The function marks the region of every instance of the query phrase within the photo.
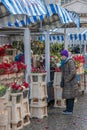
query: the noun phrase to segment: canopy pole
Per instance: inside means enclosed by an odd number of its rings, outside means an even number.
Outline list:
[[[64,42],[64,49],[68,50],[68,37],[66,31],[66,26],[64,29],[64,37],[65,35]]]
[[[46,32],[45,33],[45,68],[47,72],[47,83],[50,82],[50,48],[49,35],[49,31],[48,31]]]
[[[86,40],[84,43],[84,55],[86,52]]]
[[[24,32],[24,53],[25,63],[27,66],[26,73],[25,74],[25,78],[26,82],[29,82],[29,76],[31,72],[31,51],[30,38],[30,32],[29,28],[26,28]]]

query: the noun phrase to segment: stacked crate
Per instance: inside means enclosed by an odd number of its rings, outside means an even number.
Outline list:
[[[10,84],[14,82],[17,82],[21,83],[24,79],[24,72],[18,72],[18,73],[4,74],[0,75],[0,83],[1,85],[4,84],[2,85]]]
[[[23,107],[22,105],[23,111],[22,115],[23,113],[23,125],[25,126],[29,124],[30,122],[30,117],[29,104],[28,95],[29,89],[25,89],[25,91],[23,91],[23,99],[22,103]]]
[[[83,73],[79,75],[80,79],[79,84],[79,92],[82,92],[82,94],[87,91],[87,87],[86,89],[87,83],[87,75]]]
[[[44,118],[42,117],[47,116],[47,93],[46,78],[46,73],[31,73],[30,77],[31,81],[30,93],[30,97],[31,101],[30,108],[31,116],[33,117],[40,118]]]
[[[61,72],[55,72],[54,77],[53,88],[54,86],[54,98],[55,100],[54,107],[65,107],[65,101],[66,100],[62,99],[62,88],[60,87],[61,77]]]
[[[11,112],[12,112],[11,116],[10,120],[11,118],[10,122],[12,130],[16,130],[24,128],[23,127],[23,121],[22,112],[23,112],[22,108],[23,110],[22,105],[23,97],[22,93],[12,93],[10,94],[11,108]]]
[[[30,123],[30,117],[29,106],[28,95],[28,91],[30,90],[26,89],[22,92],[16,93],[11,93],[9,94],[9,98],[7,99],[9,99],[7,107],[8,113],[8,127],[9,129],[7,130],[17,130],[22,129],[22,128]]]
[[[0,130],[9,130],[8,127],[8,112],[6,108],[6,103],[7,103],[5,99],[5,97],[0,97]]]

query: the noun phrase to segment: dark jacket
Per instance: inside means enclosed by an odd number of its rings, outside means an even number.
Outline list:
[[[76,69],[74,61],[72,58],[68,58],[65,63],[63,68],[62,69],[62,77],[64,80],[64,85],[62,93],[62,98],[67,99],[73,98],[78,96],[78,85],[76,75]]]

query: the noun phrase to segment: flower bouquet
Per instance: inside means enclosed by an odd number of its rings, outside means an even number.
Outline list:
[[[14,93],[22,92],[27,88],[29,88],[29,84],[26,82],[24,81],[20,84],[16,82],[13,82],[10,87],[11,87],[11,92]]]
[[[46,72],[44,68],[45,67],[35,68],[37,67],[32,67],[32,68],[31,72],[34,73],[45,73]]]
[[[9,74],[14,73],[17,72],[15,73],[20,72],[24,72],[25,71],[27,66],[23,63],[21,62],[14,62],[10,63],[4,62],[0,64],[0,75],[3,74]]]
[[[85,59],[83,55],[78,56],[77,54],[77,56],[73,56],[74,61],[75,61],[77,73],[78,74],[84,73],[84,67]]]
[[[79,67],[85,63],[85,59],[83,55],[78,56],[77,54],[77,56],[73,56],[73,58],[75,62],[77,67]]]

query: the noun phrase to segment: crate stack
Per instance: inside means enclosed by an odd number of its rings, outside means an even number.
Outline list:
[[[85,91],[86,93],[87,91],[87,87],[86,89],[87,83],[87,75],[83,73],[79,75],[79,83],[78,81],[79,87],[79,93],[80,91],[83,95]]]
[[[16,130],[21,129],[23,128],[23,124],[22,111],[23,111],[22,108],[23,110],[22,105],[23,97],[22,93],[13,93],[11,94],[10,94],[11,108],[12,114],[10,120],[11,118],[10,122],[12,130]]]
[[[29,106],[28,93],[29,89],[25,89],[23,93],[23,99],[22,103],[23,113],[22,112],[23,116],[23,125],[25,126],[29,124],[30,122],[30,113]]]
[[[9,130],[8,127],[8,110],[6,109],[6,105],[7,101],[6,101],[5,97],[1,97],[0,100],[0,130]]]
[[[46,73],[31,73],[30,77],[31,81],[30,93],[30,97],[31,101],[30,108],[31,116],[34,117],[42,119],[44,116],[47,116],[47,93],[46,78]]]
[[[0,75],[0,84],[3,85],[10,84],[14,82],[18,82],[21,83],[24,79],[24,72],[18,72],[18,73],[4,74]]]
[[[9,95],[9,99],[7,107],[8,113],[8,126],[9,130],[17,130],[22,129],[22,128],[30,123],[30,115],[29,106],[28,95],[28,91],[30,90],[26,89],[22,92],[16,93],[10,93]]]
[[[54,86],[54,96],[55,102],[54,103],[54,107],[65,107],[65,101],[66,100],[62,99],[62,88],[60,86],[61,76],[61,72],[55,72],[54,77],[53,88]]]

